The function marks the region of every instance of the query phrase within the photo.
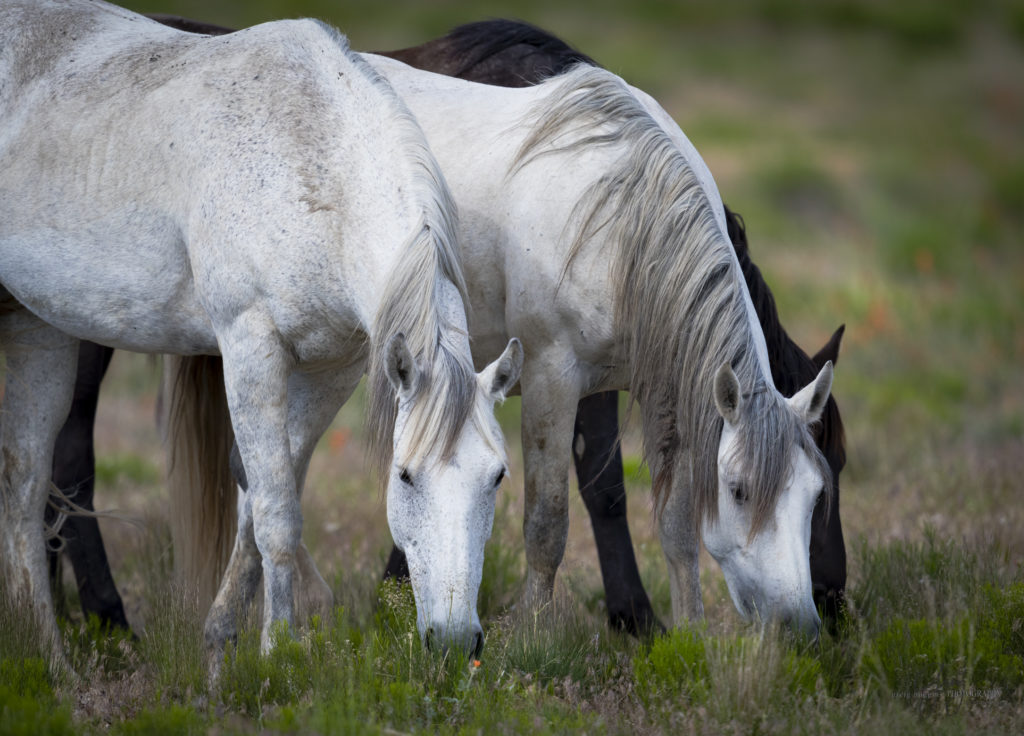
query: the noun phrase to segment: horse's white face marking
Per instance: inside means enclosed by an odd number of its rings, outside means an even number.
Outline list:
[[[477,655],[483,643],[482,630],[475,605],[482,575],[484,547],[492,531],[496,494],[507,471],[501,430],[493,415],[494,402],[501,401],[518,380],[524,355],[519,341],[513,338],[500,358],[477,374],[476,407],[462,429],[450,457],[442,459],[436,449],[425,458],[405,457],[402,451],[416,389],[417,372],[413,358],[401,345],[391,350],[392,376],[400,399],[394,437],[395,449],[387,491],[387,517],[395,544],[406,553],[417,609],[417,626],[424,641],[446,647],[452,644]]]
[[[781,621],[813,637],[817,636],[821,621],[813,602],[808,554],[813,510],[825,491],[827,482],[803,449],[794,449],[788,474],[771,519],[751,538],[753,509],[741,480],[744,476],[741,459],[736,451],[739,430],[736,425],[742,400],[736,383],[731,387],[716,392],[716,402],[724,420],[719,449],[718,519],[713,523],[703,523],[702,531],[705,546],[722,568],[735,607],[745,618]],[[832,379],[832,366],[829,362],[812,383],[786,402],[807,424],[817,420],[829,395]],[[715,386],[729,381],[727,376]]]

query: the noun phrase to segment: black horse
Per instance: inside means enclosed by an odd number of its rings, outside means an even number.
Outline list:
[[[605,392],[584,398],[578,403],[575,430],[582,452],[573,456],[581,494],[591,519],[606,595],[607,612],[612,626],[637,635],[661,628],[641,581],[626,518],[625,491],[619,437],[617,392]],[[511,87],[529,86],[580,63],[596,65],[594,61],[548,33],[520,21],[494,20],[462,25],[443,37],[415,47],[382,53],[419,68],[479,82]],[[837,405],[830,396],[815,437],[831,468],[835,495],[826,516],[823,503],[815,507],[809,555],[815,600],[831,626],[843,612],[846,575],[846,557],[839,512],[839,475],[845,463],[844,435]],[[92,430],[100,382],[112,355],[113,349],[82,343],[75,400],[67,423],[59,435],[54,456],[54,482],[81,506],[92,510],[94,465]],[[791,340],[779,322],[774,300],[756,265],[750,259],[743,220],[726,208],[729,232],[767,342],[773,380],[782,394],[790,396],[816,377],[826,360],[837,361],[843,326],[812,359]],[[66,550],[72,560],[84,612],[94,613],[109,625],[127,627],[123,605],[113,581],[95,518],[71,515],[63,527]],[[152,16],[158,21],[187,31],[217,35],[231,30],[171,16]],[[393,547],[384,576],[408,576],[403,552]],[[54,553],[51,570],[58,570]]]

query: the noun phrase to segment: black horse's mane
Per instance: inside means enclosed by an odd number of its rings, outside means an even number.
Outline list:
[[[797,344],[792,340],[781,324],[774,298],[759,269],[750,258],[744,220],[725,206],[728,234],[737,256],[766,341],[773,380],[778,390],[785,396],[791,396],[808,384],[816,377],[821,367]],[[830,394],[821,418],[815,431],[821,438],[821,446],[830,465],[836,474],[845,464],[845,441],[843,427],[836,402]]]
[[[533,55],[544,56],[544,65],[551,75],[556,75],[579,63],[600,67],[595,60],[571,47],[559,38],[526,22],[506,19],[495,19],[470,23],[459,26],[450,31],[445,38],[450,43],[451,47],[461,58],[461,65],[455,75],[461,77],[488,60],[511,50],[517,50],[521,58]],[[538,83],[541,79],[523,79],[528,84]]]

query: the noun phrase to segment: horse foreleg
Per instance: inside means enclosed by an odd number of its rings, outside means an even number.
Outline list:
[[[236,640],[238,623],[252,601],[262,576],[261,557],[256,544],[253,524],[251,496],[240,488],[237,497],[237,522],[235,539],[229,561],[213,603],[207,615],[204,628],[204,636],[207,647],[212,653],[212,674],[216,674],[219,663],[219,656],[226,642]]]
[[[0,340],[6,359],[5,393],[0,421],[0,564],[7,593],[17,604],[29,606],[38,624],[43,646],[49,650],[54,667],[67,666],[61,650],[48,577],[43,525],[54,442],[71,404],[79,342],[45,324],[23,309],[17,309],[0,318]]]
[[[265,652],[271,645],[271,626],[281,621],[290,631],[294,623],[292,586],[296,552],[301,532],[301,513],[288,436],[287,382],[291,366],[269,320],[253,312],[247,312],[236,319],[220,338],[226,395],[235,436],[248,481],[248,490],[240,507],[250,510],[254,545],[259,550],[264,582],[264,619],[261,641]],[[231,633],[231,627],[221,625],[237,611],[231,610],[234,599],[220,595],[225,592],[223,585],[208,616],[206,629],[207,643],[216,649],[224,645],[226,633]],[[238,552],[246,554],[245,562],[239,564],[242,572],[251,572],[251,550],[247,539],[242,539],[242,518],[232,557]]]
[[[659,535],[668,565],[673,617],[673,624],[678,625],[689,620],[696,620],[704,617],[699,575],[699,535],[694,519],[695,511],[692,497],[684,483],[679,482],[679,478],[689,478],[689,462],[682,452],[673,473],[676,479],[659,517]]]
[[[76,504],[87,511],[94,510],[95,461],[93,435],[100,385],[113,355],[113,349],[83,340],[80,345],[73,402],[67,420],[58,435],[54,450],[52,478],[55,485]],[[65,520],[61,535],[65,541],[64,550],[73,566],[83,613],[97,615],[103,624],[128,629],[123,603],[115,585],[97,520],[93,517],[71,515]],[[46,509],[47,522],[52,524],[56,519],[56,512],[48,505]],[[52,570],[59,553],[50,552]],[[55,581],[59,593],[60,581]]]
[[[526,610],[535,611],[552,600],[555,576],[564,554],[568,530],[568,478],[574,411],[579,395],[578,386],[566,374],[564,366],[573,364],[568,357],[538,355],[525,362],[522,378],[522,440],[525,469],[525,502],[523,527],[527,565],[527,574],[524,601]]]
[[[639,574],[627,520],[627,508],[619,437],[617,392],[603,392],[583,398],[577,408],[573,445],[573,457],[581,495],[587,508],[594,534],[605,592],[607,613],[612,626],[634,635],[645,634],[662,628],[654,613]]]
[[[362,373],[362,364],[333,373],[305,374],[297,371],[290,376],[287,386],[287,428],[290,463],[295,481],[296,499],[301,492],[312,451],[340,407],[353,391]],[[216,651],[237,632],[236,617],[251,601],[261,574],[261,566],[266,571],[267,561],[263,547],[259,546],[253,507],[257,468],[245,459],[245,453],[239,448],[247,489],[239,493],[239,523],[235,546],[217,597],[207,619],[206,630],[207,644]],[[333,605],[333,594],[317,569],[306,547],[297,539],[292,558],[299,577],[299,608],[311,613],[326,614]],[[276,618],[270,600],[272,593],[267,584],[264,614],[264,649],[269,645],[268,632]]]

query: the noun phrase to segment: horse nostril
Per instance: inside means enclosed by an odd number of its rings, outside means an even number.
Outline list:
[[[433,627],[429,627],[426,631],[424,635],[425,644],[428,649],[431,649],[433,645],[434,633]]]
[[[483,647],[483,638],[482,631],[474,631],[472,645],[473,658],[477,659],[481,656]]]

